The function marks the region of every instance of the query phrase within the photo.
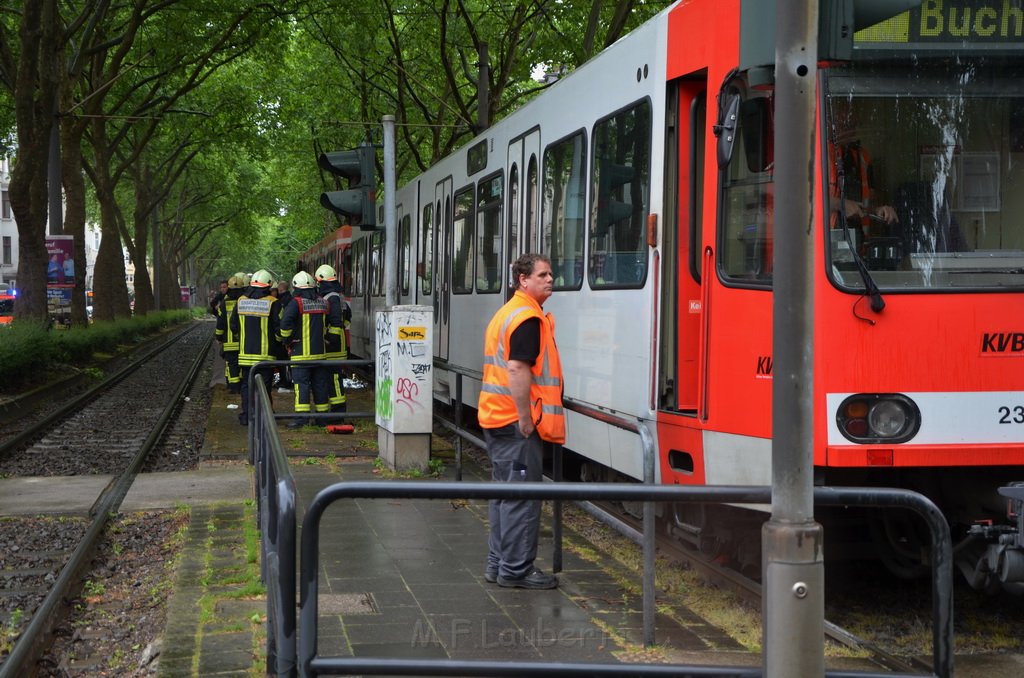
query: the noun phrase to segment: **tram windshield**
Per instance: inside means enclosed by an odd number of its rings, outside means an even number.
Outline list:
[[[950,59],[937,64],[858,64],[824,71],[823,127],[827,242],[831,274],[836,283],[844,288],[864,289],[864,278],[858,271],[858,257],[881,291],[921,289],[980,289],[1024,286],[1024,79],[1019,66],[1000,61]]]

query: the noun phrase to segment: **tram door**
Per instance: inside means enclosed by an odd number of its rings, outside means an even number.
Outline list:
[[[701,384],[706,377],[700,361],[706,354],[703,338],[709,310],[705,287],[715,272],[704,269],[712,251],[703,249],[704,172],[707,89],[706,80],[702,79],[681,79],[673,85],[668,115],[675,123],[667,140],[670,170],[665,177],[665,190],[674,204],[675,226],[667,235],[672,241],[666,244],[664,297],[662,305],[666,315],[660,338],[661,362],[659,380],[659,409],[685,415],[703,417],[704,390]]]
[[[442,360],[448,360],[449,344],[451,289],[452,225],[452,202],[453,183],[450,177],[436,184],[434,202],[434,250],[435,261],[433,271],[434,339],[434,356]]]
[[[537,200],[537,173],[540,138],[540,131],[536,128],[526,134],[517,138],[509,144],[506,167],[508,180],[505,234],[505,279],[507,284],[511,263],[522,254],[537,250],[534,240],[536,236]],[[512,289],[506,284],[505,296],[506,300],[512,296]]]

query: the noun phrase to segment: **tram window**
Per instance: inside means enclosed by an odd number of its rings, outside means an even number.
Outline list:
[[[541,250],[550,257],[555,280],[554,290],[578,289],[582,286],[584,247],[585,192],[585,162],[586,154],[584,133],[580,132],[547,147],[544,154],[543,204],[541,218]]]
[[[433,237],[432,229],[433,209],[433,203],[428,203],[423,210],[421,224],[419,259],[417,269],[417,274],[421,282],[421,292],[426,295],[432,294],[432,285]]]
[[[352,290],[353,282],[352,270],[353,254],[352,246],[347,246],[340,254],[339,259],[340,269],[335,269],[340,272],[342,276],[341,280],[343,287],[343,293],[347,296],[353,296]]]
[[[649,202],[651,127],[650,103],[646,101],[597,123],[594,130],[591,192],[596,197],[592,202],[590,216],[590,265],[588,269],[589,284],[594,288],[640,287],[645,283],[647,263],[646,222]]]
[[[477,200],[477,219],[479,224],[477,241],[476,288],[479,293],[494,293],[499,291],[501,286],[501,225],[503,189],[501,174],[480,182]]]
[[[474,192],[472,184],[454,196],[453,233],[455,249],[452,261],[452,292],[458,294],[466,294],[472,292],[473,286],[474,252],[474,233],[475,229],[474,218]]]
[[[1018,161],[1024,149],[1024,70],[1018,65],[973,55],[962,62],[926,61],[898,67],[867,63],[827,70],[824,81],[825,107],[822,184],[826,200],[824,225],[829,256],[826,272],[841,289],[859,294],[864,287],[861,264],[881,291],[992,289],[1022,288],[1024,263],[1024,166]],[[844,168],[844,180],[840,186],[837,168]]]
[[[400,293],[404,295],[409,295],[409,287],[411,259],[411,240],[410,236],[411,220],[410,215],[404,215],[401,221],[400,226],[399,241],[401,244],[399,251],[399,264],[398,268],[400,279]]]
[[[383,282],[384,274],[384,237],[382,232],[374,232],[372,235],[370,256],[371,260],[370,265],[371,283],[370,292],[371,296],[384,296],[384,286]]]
[[[727,166],[723,183],[721,251],[720,263],[722,276],[733,281],[751,283],[761,286],[772,282],[774,187],[772,180],[772,100],[765,96],[744,100],[740,106],[739,129],[731,162]]]
[[[350,295],[354,297],[360,297],[364,295],[366,290],[366,272],[365,268],[366,260],[366,255],[365,253],[367,240],[362,239],[355,242],[352,247],[351,280],[351,290]]]

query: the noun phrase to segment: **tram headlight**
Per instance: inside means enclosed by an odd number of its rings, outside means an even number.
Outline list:
[[[870,408],[868,418],[869,430],[878,436],[888,438],[896,437],[905,429],[908,417],[903,405],[893,400],[882,400]]]
[[[852,442],[863,444],[884,443],[888,444],[906,442],[916,434],[920,426],[920,410],[911,399],[901,394],[857,394],[844,399],[836,413],[838,428],[843,435]]]

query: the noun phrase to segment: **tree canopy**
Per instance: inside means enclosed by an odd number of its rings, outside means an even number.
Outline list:
[[[135,311],[176,303],[179,284],[197,283],[202,292],[234,272],[268,268],[281,278],[290,277],[297,254],[339,225],[320,205],[317,197],[331,182],[315,165],[320,151],[353,148],[364,140],[381,143],[380,121],[385,114],[397,117],[399,185],[462,145],[491,122],[508,114],[549,85],[537,72],[556,77],[576,67],[670,3],[627,0],[574,3],[561,0],[358,0],[341,6],[329,0],[129,0],[115,5],[107,0],[13,0],[0,9],[0,124],[17,157],[10,196],[19,227],[21,316],[45,319],[45,237],[49,127],[57,122],[63,161],[61,180],[66,205],[65,232],[83,238],[86,219],[100,224],[103,238],[94,281],[97,318],[112,318],[129,313],[122,248],[136,265]],[[84,320],[84,257],[79,250],[75,311]]]

